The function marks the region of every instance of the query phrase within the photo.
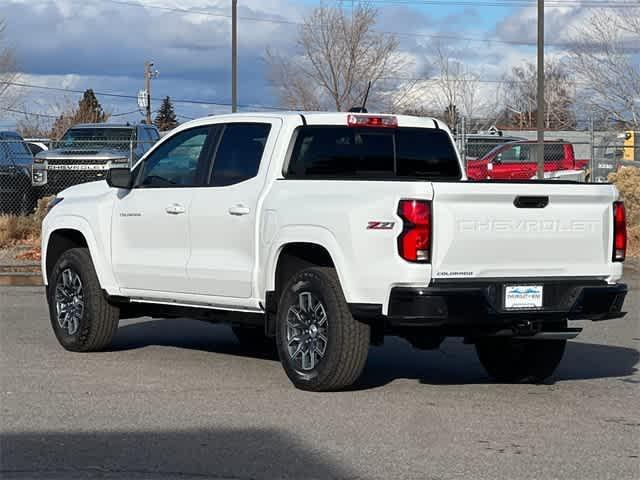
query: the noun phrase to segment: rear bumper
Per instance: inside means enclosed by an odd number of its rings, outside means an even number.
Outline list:
[[[574,280],[521,279],[513,280],[496,279],[479,282],[471,281],[438,283],[426,288],[414,287],[394,287],[391,292],[386,320],[390,326],[399,327],[423,326],[470,327],[501,327],[517,324],[522,321],[551,322],[567,319],[573,320],[582,319],[597,321],[619,318],[626,314],[621,310],[627,291],[626,284],[609,284],[600,280]],[[538,309],[512,310],[503,308],[505,285],[539,284],[543,285],[543,307]],[[352,313],[358,318],[370,318],[381,315],[381,306],[365,305],[352,305]]]

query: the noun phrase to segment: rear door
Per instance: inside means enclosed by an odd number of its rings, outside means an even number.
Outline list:
[[[433,278],[572,276],[608,276],[611,262],[611,227],[613,190],[610,186],[593,184],[552,184],[532,182],[528,183],[433,183],[434,196]]]
[[[215,155],[206,186],[195,190],[189,216],[191,239],[190,257],[188,263],[188,281],[186,287],[189,293],[238,298],[249,298],[252,294],[252,282],[255,264],[259,198],[264,186],[266,173],[277,136],[281,127],[281,120],[244,117],[242,121],[220,125],[221,133],[215,149]]]

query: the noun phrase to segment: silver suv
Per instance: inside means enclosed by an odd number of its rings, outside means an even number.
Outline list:
[[[50,150],[41,152],[36,155],[32,171],[32,183],[39,191],[39,196],[56,194],[72,185],[104,179],[108,170],[113,167],[132,166],[160,137],[157,129],[154,125],[106,124],[79,124],[69,128],[59,141],[52,145]]]

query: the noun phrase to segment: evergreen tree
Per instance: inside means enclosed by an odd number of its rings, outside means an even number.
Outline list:
[[[79,102],[77,111],[75,114],[75,118],[78,123],[100,123],[104,122],[108,119],[108,115],[104,111],[92,89],[87,89],[84,93],[82,98]]]
[[[160,131],[165,131],[170,130],[174,128],[178,125],[175,112],[169,96],[166,96],[163,100],[157,115],[154,121],[155,124]]]

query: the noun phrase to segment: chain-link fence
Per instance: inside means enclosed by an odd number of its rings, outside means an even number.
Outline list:
[[[625,166],[640,166],[640,133],[636,137],[634,132],[613,133],[609,132],[579,131],[545,131],[543,175],[545,179],[569,180],[583,182],[607,182],[610,174]],[[538,178],[538,158],[537,131],[499,131],[494,129],[484,132],[470,134],[458,129],[456,139],[469,178],[473,180],[534,180]]]
[[[17,139],[0,139],[0,215],[28,215],[34,211],[38,199],[54,195],[73,185],[104,179],[109,169],[118,166],[131,166],[152,146],[153,142],[147,141],[136,141],[129,139],[114,139],[97,138],[68,141],[52,142],[39,142],[46,147],[33,156],[28,143]]]
[[[34,157],[31,150],[34,146],[17,138],[0,138],[0,215],[27,215],[33,211],[39,198],[54,195],[73,185],[104,179],[109,168],[124,165],[131,166],[153,145],[151,141],[134,141],[130,138],[88,138],[84,137],[54,142],[40,139],[33,142],[43,148]],[[544,178],[587,182],[606,182],[610,174],[625,166],[640,166],[640,134],[635,138],[634,132],[545,132],[544,157]],[[537,147],[535,131],[491,131],[476,133],[457,132],[456,139],[469,178],[473,180],[524,180],[537,178]]]

